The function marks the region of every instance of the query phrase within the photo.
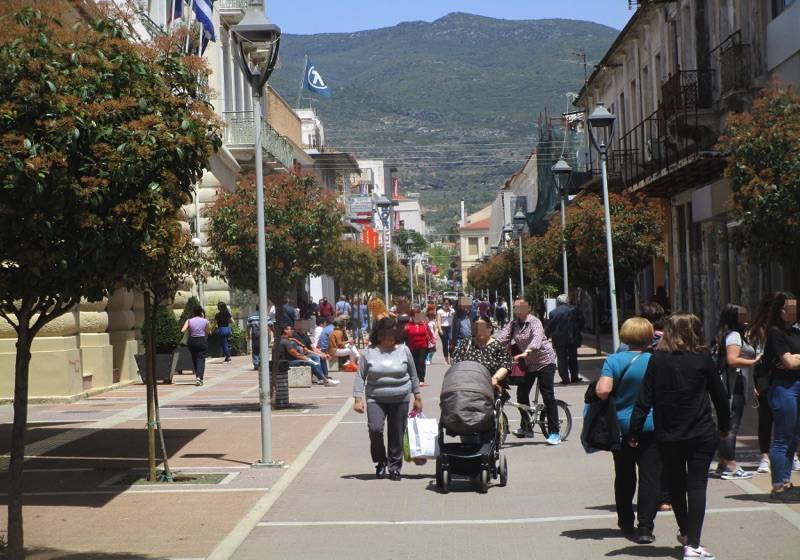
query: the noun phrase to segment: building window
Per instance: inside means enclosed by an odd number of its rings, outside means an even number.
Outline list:
[[[795,0],[772,0],[772,8],[771,15],[772,19],[776,18],[792,4],[793,4]]]
[[[473,256],[478,255],[479,251],[479,239],[473,237],[468,239],[468,255]]]

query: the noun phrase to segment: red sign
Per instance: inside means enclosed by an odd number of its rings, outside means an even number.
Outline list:
[[[372,227],[368,225],[362,228],[361,237],[361,242],[369,247],[373,249],[378,249],[380,234]]]

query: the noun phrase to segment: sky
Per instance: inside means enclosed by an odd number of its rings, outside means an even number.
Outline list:
[[[452,12],[463,12],[503,19],[535,19],[556,18],[589,20],[621,30],[632,14],[626,0],[302,0],[265,0],[266,13],[271,20],[281,27],[283,33],[296,34],[308,34],[358,31],[393,26],[401,22],[422,20],[430,22]]]

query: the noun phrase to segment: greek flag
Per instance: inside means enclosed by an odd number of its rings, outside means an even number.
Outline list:
[[[304,88],[310,91],[328,98],[332,96],[331,90],[315,67],[311,60],[307,58],[304,76]]]
[[[212,19],[213,4],[213,0],[193,0],[192,8],[198,21],[199,21],[203,29],[203,42],[204,46],[209,41],[216,41],[215,32]]]

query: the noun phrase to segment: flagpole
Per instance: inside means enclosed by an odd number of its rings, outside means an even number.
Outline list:
[[[305,80],[305,75],[308,64],[308,55],[305,55],[305,59],[303,67],[303,70],[301,78],[296,102],[295,107],[299,109],[301,105],[299,105],[302,95],[302,91],[304,86]]]
[[[187,55],[189,53],[190,31],[192,16],[194,12],[194,8],[195,0],[191,0],[190,8],[186,20],[186,38],[184,51]]]

